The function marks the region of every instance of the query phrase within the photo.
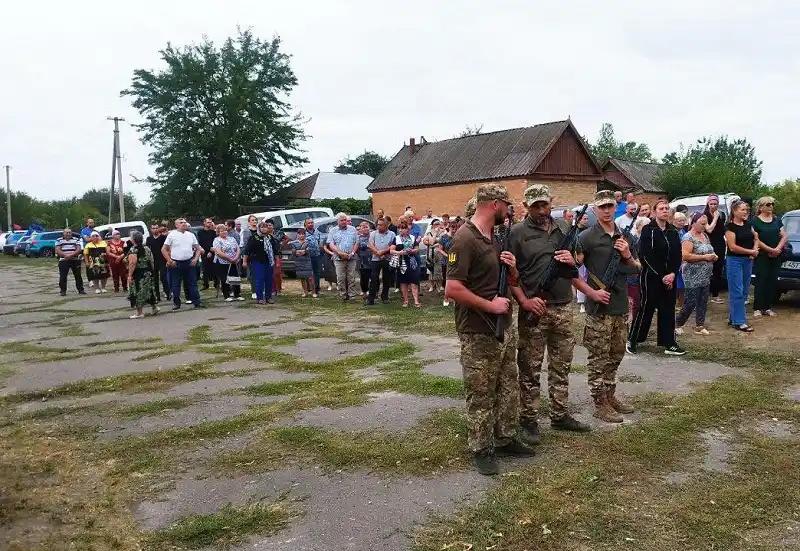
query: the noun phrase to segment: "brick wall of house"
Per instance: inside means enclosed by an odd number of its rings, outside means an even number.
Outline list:
[[[379,209],[383,209],[385,213],[395,219],[402,214],[405,205],[411,205],[415,213],[422,216],[428,208],[438,215],[446,212],[452,215],[463,215],[465,205],[474,194],[476,189],[482,182],[473,182],[463,184],[432,186],[421,188],[410,188],[393,191],[380,191],[372,193],[373,214]],[[597,180],[579,181],[525,179],[494,180],[508,188],[516,208],[522,208],[522,196],[525,188],[534,183],[542,183],[550,186],[554,205],[575,205],[592,200],[597,186]]]

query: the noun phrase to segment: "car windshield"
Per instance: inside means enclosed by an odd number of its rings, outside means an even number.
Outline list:
[[[800,241],[800,216],[790,216],[783,219],[784,227],[785,231],[790,241]]]

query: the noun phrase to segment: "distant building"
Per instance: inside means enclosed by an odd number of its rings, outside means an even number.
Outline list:
[[[487,182],[497,182],[506,186],[517,208],[521,208],[522,195],[525,188],[534,183],[549,184],[556,205],[574,205],[591,200],[602,179],[602,171],[570,119],[527,127],[467,136],[434,142],[426,142],[423,137],[418,145],[413,137],[394,157],[368,188],[372,195],[373,211],[380,209],[393,216],[401,215],[406,205],[411,205],[415,212],[422,215],[429,209],[436,213],[463,214],[465,205],[480,184]]]
[[[625,193],[632,191],[637,194],[639,203],[648,203],[652,204],[658,199],[666,196],[665,192],[654,182],[664,168],[663,164],[627,160],[611,158],[603,165],[603,174],[604,182],[600,186],[609,189],[620,190]]]
[[[297,199],[309,199],[316,200],[340,198],[369,199],[370,197],[367,187],[372,181],[372,177],[365,174],[341,174],[333,172],[317,172],[283,189],[274,195],[287,202]]]

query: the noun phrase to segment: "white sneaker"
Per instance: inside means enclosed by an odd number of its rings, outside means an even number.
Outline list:
[[[768,309],[763,313],[768,316],[773,317],[777,316],[777,314],[774,310],[770,309]]]
[[[257,299],[257,295],[256,293],[252,293],[251,297],[254,301],[255,300]]]
[[[134,313],[134,314],[129,316],[129,319],[140,319],[144,318],[144,314],[139,315],[139,314]]]
[[[235,299],[238,301],[243,301],[245,300],[244,297],[243,297],[240,296]]]
[[[233,297],[229,297],[225,299],[225,302],[231,302],[235,299]]]
[[[100,294],[101,292],[101,291],[99,288],[95,290],[95,294]]]
[[[443,306],[448,307],[450,303],[446,300],[443,301]]]
[[[187,304],[192,304],[192,301],[191,300],[187,300],[186,299],[185,304],[189,305]]]
[[[581,303],[580,308],[580,313],[586,313],[585,304]]]
[[[678,335],[683,335],[684,331],[682,327],[676,327],[675,330],[675,334]]]
[[[711,333],[704,327],[702,327],[695,330],[695,334],[702,335],[708,335]]]
[[[333,289],[332,284],[331,286],[329,283],[327,291],[328,290],[330,293]]]
[[[108,293],[108,290],[104,288],[100,290],[102,291],[100,292],[104,293]]]
[[[88,286],[89,288],[94,287],[94,281],[89,281]]]
[[[760,317],[762,316],[762,312],[759,310],[755,310],[753,314],[754,319],[755,318]]]

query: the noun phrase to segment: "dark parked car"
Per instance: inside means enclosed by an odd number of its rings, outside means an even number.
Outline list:
[[[783,261],[779,270],[777,284],[778,296],[790,290],[800,290],[800,210],[793,210],[785,214],[782,218],[784,229],[788,237],[788,242],[792,248],[792,252],[791,257]]]
[[[30,243],[31,235],[22,236],[16,243],[14,249],[13,254],[18,255],[25,255]]]
[[[3,252],[8,255],[15,255],[15,248],[19,240],[20,240],[25,236],[25,232],[15,232],[7,236],[5,244],[3,248]]]
[[[282,250],[283,268],[283,273],[290,277],[294,277],[295,273],[294,258],[291,253],[291,248],[287,243],[297,239],[297,229],[304,227],[303,222],[291,225],[285,226],[281,230],[289,240]],[[337,219],[334,217],[315,218],[315,227],[322,235],[322,241],[326,240],[329,230],[337,224]],[[329,255],[326,255],[326,259],[323,271],[322,278],[335,275],[335,269],[332,261]],[[357,227],[362,221],[366,221],[369,225],[371,229],[375,229],[375,223],[363,216],[353,215],[351,217],[353,226]]]

